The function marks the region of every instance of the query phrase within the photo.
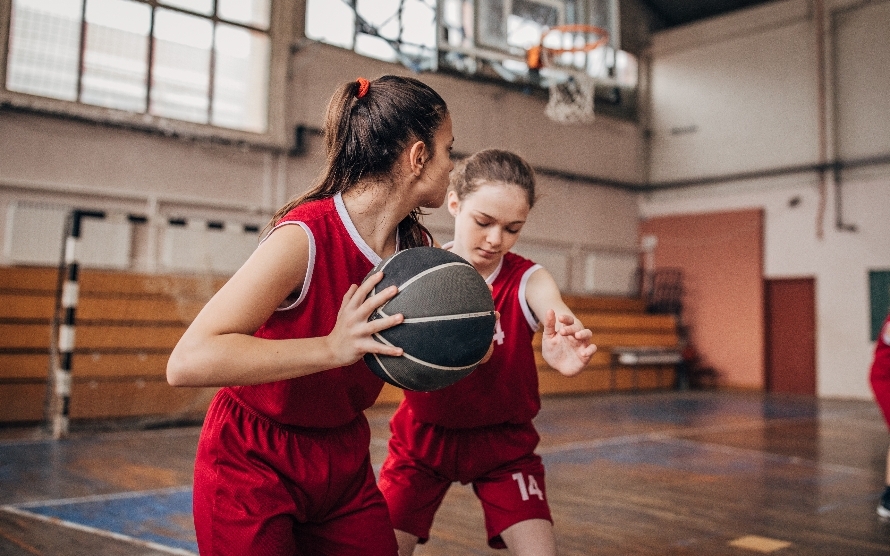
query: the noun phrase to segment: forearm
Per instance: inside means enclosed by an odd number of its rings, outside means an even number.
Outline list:
[[[259,384],[303,376],[347,364],[330,347],[327,337],[282,340],[258,338],[243,334],[233,333],[193,342],[184,337],[172,352],[167,367],[167,378],[170,385],[199,387]]]

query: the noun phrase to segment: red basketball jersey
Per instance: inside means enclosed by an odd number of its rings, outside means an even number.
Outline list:
[[[358,234],[346,210],[341,197],[336,197],[306,203],[290,211],[276,226],[299,225],[306,231],[310,241],[310,256],[304,284],[296,299],[290,298],[260,327],[254,336],[272,339],[289,339],[326,336],[333,329],[343,297],[351,285],[360,283],[381,259]],[[264,384],[230,387],[231,394],[253,409],[280,423],[304,427],[336,427],[348,423],[373,404],[384,383],[360,360],[353,365],[328,370],[301,377]]]
[[[889,314],[882,326],[876,342],[873,361],[870,373],[870,382],[877,402],[881,409],[888,427],[890,427],[890,316]]]
[[[451,428],[472,428],[504,423],[524,423],[532,419],[540,409],[537,371],[532,342],[538,323],[525,298],[525,287],[529,276],[541,266],[512,253],[506,253],[495,272],[486,280],[493,288],[495,308],[500,314],[494,337],[494,351],[489,361],[481,365],[469,376],[448,387],[431,392],[405,392],[405,400],[419,421]]]

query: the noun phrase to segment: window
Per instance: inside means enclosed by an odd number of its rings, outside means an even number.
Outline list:
[[[267,132],[270,53],[270,0],[12,0],[5,88],[9,91],[171,119],[259,133]]]
[[[349,49],[366,56],[382,60],[401,63],[417,71],[429,70],[435,68],[436,48],[436,0],[354,0],[354,6],[345,0],[307,0],[305,33],[308,38]]]
[[[401,63],[416,71],[450,70],[469,75],[494,77],[505,81],[527,83],[532,77],[525,62],[525,50],[540,43],[543,32],[554,26],[585,22],[610,30],[617,30],[617,0],[307,0],[305,33],[308,38],[353,50],[360,54],[382,60]],[[563,54],[558,62],[559,69],[585,72],[593,77],[620,87],[636,87],[637,67],[634,56],[618,49],[617,31],[607,47],[587,53]],[[565,44],[546,44],[554,48],[570,46]],[[550,67],[540,73],[546,76]]]

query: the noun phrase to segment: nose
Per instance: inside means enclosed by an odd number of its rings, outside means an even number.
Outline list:
[[[500,246],[502,239],[502,233],[499,227],[493,226],[488,232],[486,239],[489,244],[495,247]]]

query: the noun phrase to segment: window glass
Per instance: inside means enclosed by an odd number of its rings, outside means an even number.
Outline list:
[[[148,70],[148,56],[151,9],[148,5],[128,0],[89,0],[86,6],[86,31],[82,70],[81,99],[84,103],[144,113],[146,106],[146,89]]]
[[[208,16],[213,14],[213,0],[160,0],[160,3],[168,6],[181,8],[187,10],[204,15]]]
[[[270,0],[218,0],[218,14],[221,18],[231,22],[239,23],[265,29],[269,28],[271,3],[270,5]]]
[[[8,90],[65,100],[76,100],[81,36],[82,0],[14,0],[12,4],[12,21],[10,31],[6,86]]]
[[[207,124],[209,115],[210,60],[213,33],[212,24],[209,20],[165,9],[158,9],[155,14],[154,33],[154,65],[152,75],[151,100],[149,112],[154,115]]]
[[[318,0],[308,0],[306,7],[306,26],[305,33],[308,38],[344,48],[352,49],[354,44],[356,14],[349,6],[342,2],[330,2]]]
[[[130,112],[263,133],[268,130],[267,116],[272,42],[268,32],[272,0],[11,0],[10,23],[5,90]]]
[[[212,124],[260,132],[267,129],[268,63],[270,45],[267,35],[231,25],[218,24],[216,28],[214,60],[214,79],[212,117]]]

